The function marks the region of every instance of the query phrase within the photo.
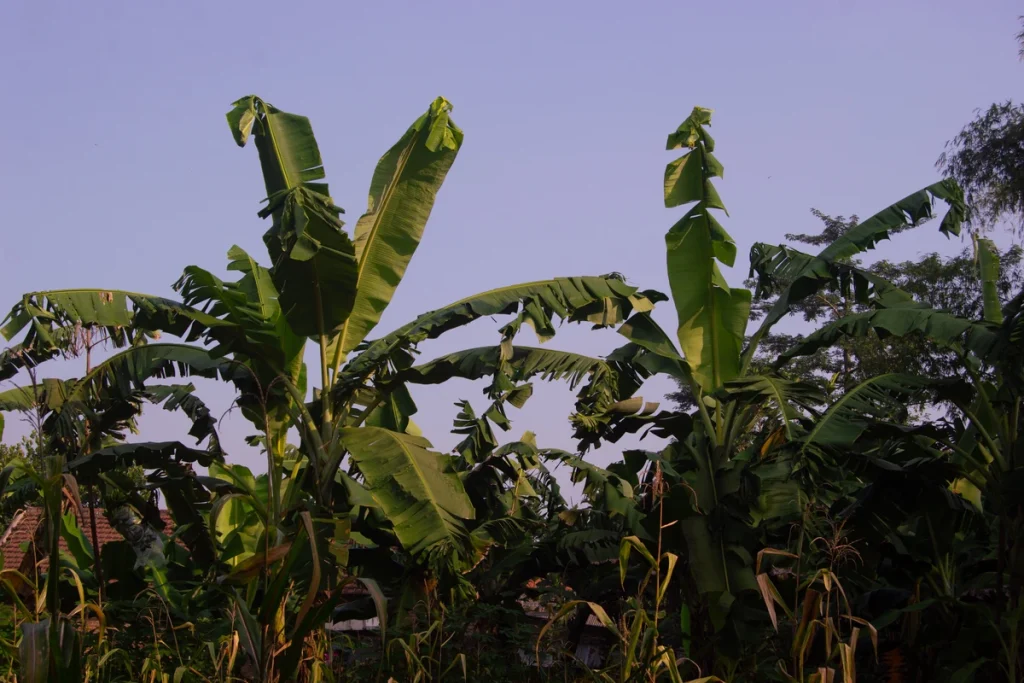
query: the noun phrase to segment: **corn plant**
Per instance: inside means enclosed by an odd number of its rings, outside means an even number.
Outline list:
[[[780,673],[791,683],[832,683],[840,670],[843,683],[856,683],[856,652],[862,629],[867,631],[873,645],[876,658],[878,653],[878,636],[876,628],[868,621],[853,614],[845,588],[836,572],[834,563],[816,570],[803,582],[798,581],[797,592],[802,594],[798,605],[791,609],[767,572],[761,572],[764,557],[769,556],[798,559],[798,555],[777,549],[767,548],[759,552],[756,561],[757,583],[773,626],[778,633],[779,627],[777,607],[793,622],[793,634],[790,650],[790,663],[778,662]],[[820,662],[810,663],[812,649],[819,634],[822,638],[824,655]],[[829,549],[834,552],[855,552],[848,547],[837,549],[834,545]]]

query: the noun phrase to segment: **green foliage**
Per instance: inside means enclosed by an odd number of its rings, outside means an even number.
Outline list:
[[[463,133],[450,119],[452,104],[440,96],[379,162],[372,179],[367,211],[356,224],[353,238],[358,266],[358,278],[353,312],[346,322],[337,344],[335,365],[362,342],[379,321],[381,314],[392,298],[421,239],[437,193],[462,144]]]
[[[667,143],[687,151],[665,169],[664,203],[689,209],[666,236],[667,270],[679,326],[673,339],[649,313],[665,296],[631,286],[619,275],[559,278],[492,289],[429,312],[377,339],[370,339],[424,235],[427,218],[463,140],[446,99],[437,98],[378,163],[371,180],[368,207],[349,237],[327,190],[322,160],[310,121],[247,96],[227,116],[236,143],[257,146],[267,196],[269,268],[236,246],[227,253],[231,281],[190,265],[175,286],[182,300],[89,289],[29,293],[4,321],[4,335],[21,339],[0,355],[0,376],[27,379],[0,394],[0,411],[29,419],[35,436],[1,452],[0,501],[6,514],[36,500],[44,511],[21,568],[0,571],[0,590],[12,607],[0,632],[4,666],[21,680],[263,681],[440,680],[653,682],[899,680],[901,660],[929,681],[1020,680],[1024,602],[1021,417],[1024,310],[1019,249],[1002,253],[982,237],[958,257],[866,266],[854,260],[892,234],[918,227],[949,206],[938,227],[942,234],[957,235],[967,210],[957,183],[946,179],[911,194],[862,222],[825,216],[822,234],[786,236],[822,248],[810,255],[787,245],[754,245],[750,290],[729,288],[718,268],[735,260],[736,246],[711,213],[725,208],[712,182],[723,173],[707,130],[711,111],[696,107]],[[573,451],[539,445],[533,433],[506,438],[538,380],[565,382],[575,393]],[[462,438],[452,453],[438,453],[414,422],[414,390],[454,379],[481,381],[487,402],[459,401],[452,431]],[[212,414],[188,376],[231,385],[267,467],[256,472],[225,459]],[[516,344],[524,323],[545,343],[559,320],[619,330],[627,342],[604,357]],[[418,362],[419,344],[482,318],[507,315],[492,344]],[[184,413],[190,439],[128,441],[146,404]],[[660,373],[684,385],[688,402],[665,410],[638,395],[645,379]],[[665,439],[657,449],[585,455],[630,433]],[[125,540],[94,548],[86,512],[104,514]],[[86,360],[80,378],[41,374],[56,357]],[[776,333],[773,325],[794,313],[817,328],[805,336]],[[552,474],[566,467],[583,500],[570,505]],[[373,618],[375,631],[336,631],[327,626]],[[174,528],[164,528],[155,501],[157,491],[173,515]],[[96,339],[107,340],[114,353],[94,362]],[[307,346],[317,354],[320,367],[306,371]]]
[[[698,385],[705,391],[711,391],[737,375],[740,370],[740,356],[750,304],[750,291],[728,287],[716,262],[733,265],[736,249],[733,240],[709,211],[713,209],[726,210],[711,180],[722,175],[723,166],[713,155],[714,141],[703,127],[711,122],[711,110],[696,107],[691,114],[668,139],[667,149],[690,148],[689,152],[666,167],[664,192],[666,208],[694,203],[683,218],[672,227],[666,236],[669,281],[679,320],[678,336],[680,347]]]
[[[970,217],[972,225],[980,229],[988,228],[1003,220],[1010,221],[1016,230],[1020,230],[1024,220],[1024,107],[1007,101],[993,104],[987,109],[978,113],[947,145],[947,150],[939,158],[936,164],[939,169],[952,177],[964,187],[971,210]]]
[[[346,428],[338,434],[365,479],[368,490],[389,518],[396,520],[394,530],[400,542],[414,556],[428,550],[454,564],[465,564],[469,559],[469,537],[462,521],[474,518],[474,510],[456,473],[451,470],[448,458],[429,450],[431,444],[426,439],[379,428]]]

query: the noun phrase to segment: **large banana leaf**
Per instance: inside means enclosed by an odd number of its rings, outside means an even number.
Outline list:
[[[617,350],[608,357],[632,362],[653,374],[661,373],[689,383],[693,379],[689,366],[676,349],[670,337],[653,319],[648,313],[641,312],[636,314],[619,327],[618,332],[630,340],[630,344]]]
[[[890,234],[914,227],[934,215],[934,198],[948,202],[949,210],[940,224],[940,231],[946,235],[959,233],[965,210],[962,191],[954,181],[947,179],[931,185],[908,196],[877,213],[847,232],[813,258],[806,259],[802,257],[792,262],[777,262],[774,269],[791,283],[783,290],[753,337],[745,355],[745,360],[749,361],[758,343],[768,330],[788,313],[792,306],[835,280],[836,276],[832,264],[873,248],[881,239],[888,239]],[[771,260],[773,247],[758,242],[751,249],[751,263],[768,264]],[[799,253],[789,249],[789,256]],[[786,265],[784,272],[780,265]]]
[[[146,469],[166,469],[182,463],[198,463],[205,467],[212,463],[213,459],[208,451],[191,448],[175,441],[167,442],[147,442],[122,444],[102,449],[93,453],[71,461],[66,467],[83,483],[96,483],[99,475],[104,472],[126,469],[133,465],[139,465]]]
[[[940,223],[939,230],[945,235],[959,235],[966,209],[962,190],[953,179],[944,179],[909,195],[872,216],[844,234],[817,255],[827,261],[839,261],[871,249],[880,241],[888,238],[890,233],[916,226],[934,215],[934,199],[941,199],[949,205],[949,210]]]
[[[354,232],[355,257],[358,261],[357,289],[352,311],[328,355],[337,362],[362,342],[379,321],[384,310],[391,300],[421,239],[436,196],[462,144],[463,133],[450,119],[451,103],[439,96],[430,106],[427,112],[417,119],[403,136],[379,161],[372,178],[367,212],[357,222]]]
[[[915,306],[901,306],[892,308],[884,308],[852,314],[829,323],[806,337],[798,344],[781,355],[775,365],[780,366],[797,356],[812,354],[818,350],[835,344],[843,337],[862,337],[872,332],[882,337],[891,335],[900,337],[912,334],[920,334],[925,338],[941,346],[949,348],[963,348],[974,353],[982,360],[991,362],[997,360],[996,353],[1002,346],[998,327],[990,323],[976,322],[960,318],[941,310]]]
[[[167,410],[182,410],[192,423],[189,434],[201,442],[208,439],[203,458],[221,458],[223,454],[215,427],[216,421],[203,401],[196,396],[192,385],[148,385],[150,378],[194,375],[213,378],[235,379],[244,386],[248,378],[227,360],[213,358],[202,348],[181,344],[152,344],[131,347],[100,363],[85,378],[65,380],[43,378],[34,386],[19,387],[0,393],[0,411],[31,411],[41,406],[47,415],[42,427],[44,433],[77,450],[87,446],[85,440],[88,435],[93,443],[106,437],[122,438],[124,430],[132,428],[145,400],[158,404],[162,403]]]
[[[704,129],[711,119],[711,110],[695,107],[692,113],[668,139],[667,149],[690,148],[689,152],[666,167],[664,192],[666,208],[696,202],[683,218],[670,229],[666,236],[668,275],[679,322],[678,335],[680,347],[698,386],[705,391],[713,390],[739,374],[740,359],[751,298],[749,291],[741,288],[731,289],[719,270],[717,261],[732,266],[736,252],[735,243],[717,220],[710,213],[711,209],[726,210],[711,180],[722,175],[722,166],[713,155],[714,142]]]
[[[21,386],[0,392],[0,412],[30,412],[41,406],[51,410],[55,410],[63,406],[74,387],[74,381],[51,378],[46,378],[38,381],[35,386]]]
[[[70,348],[70,339],[78,333],[73,327],[54,330],[53,334],[56,342],[51,346],[44,346],[33,343],[12,345],[0,352],[0,381],[12,378],[22,369],[28,367],[34,367],[61,354],[60,348]]]
[[[558,350],[516,346],[510,352],[499,346],[470,349],[446,355],[433,361],[398,372],[395,380],[417,384],[437,384],[456,377],[470,380],[493,376],[493,381],[487,390],[492,399],[514,390],[522,383],[536,376],[547,381],[567,381],[572,389],[582,385],[577,394],[576,412],[569,418],[576,428],[576,437],[592,444],[604,436],[610,422],[618,416],[653,409],[638,397],[633,399],[635,407],[629,400],[641,385],[644,378],[633,365]]]
[[[507,390],[516,384],[537,376],[546,381],[567,381],[573,390],[589,376],[590,382],[580,394],[590,396],[594,402],[609,404],[630,397],[639,387],[643,378],[632,368],[626,365],[580,354],[552,349],[546,349],[515,345],[510,356],[500,345],[468,349],[449,354],[424,364],[396,373],[395,380],[418,384],[437,384],[455,378],[475,380],[504,373],[509,381],[496,382],[493,388],[498,392]]]
[[[264,236],[273,266],[271,271],[283,312],[295,333],[301,336],[329,335],[338,332],[351,312],[356,288],[357,266],[353,245],[338,216],[343,211],[330,199],[327,184],[320,182],[325,176],[322,160],[309,120],[305,117],[281,111],[257,97],[249,96],[235,102],[227,118],[236,142],[242,147],[252,133],[258,150],[268,197],[268,206],[258,215],[273,218],[273,225]]]
[[[187,387],[171,386],[164,388],[147,384],[153,378],[196,376],[231,381],[241,388],[249,388],[250,378],[242,367],[226,359],[212,357],[204,348],[183,344],[149,344],[125,349],[95,366],[84,378],[74,380],[41,382],[43,404],[54,414],[48,419],[46,429],[63,438],[71,438],[80,426],[78,416],[89,415],[92,427],[115,434],[126,426],[125,421],[132,419],[141,411],[140,400],[170,401],[166,408],[183,410],[193,423],[190,433],[198,439],[209,438],[208,449],[212,455],[221,455],[219,441],[213,428],[215,421],[204,404]],[[34,399],[34,390],[25,387],[22,399]]]
[[[475,511],[459,477],[451,468],[452,458],[432,451],[426,439],[374,427],[342,428],[338,435],[365,479],[368,490],[392,525],[402,546],[413,555],[443,553],[461,556],[469,552],[469,535],[463,522],[474,517]]]
[[[120,352],[98,364],[84,377],[76,382],[68,399],[86,400],[92,397],[116,396],[125,397],[146,389],[146,381],[152,378],[159,378],[195,376],[230,381],[243,385],[249,380],[248,373],[238,364],[228,359],[215,357],[203,348],[184,344],[168,343],[136,346]]]
[[[873,422],[892,419],[897,414],[906,410],[907,403],[936,383],[927,379],[898,373],[889,373],[870,378],[847,391],[817,420],[802,441],[802,451],[821,446],[840,446],[853,444]]]
[[[440,309],[423,314],[414,321],[371,343],[348,363],[341,374],[341,387],[346,390],[353,384],[360,385],[365,377],[386,362],[406,367],[412,364],[412,357],[407,351],[418,342],[439,337],[443,333],[487,316],[518,313],[518,317],[537,329],[553,335],[552,315],[573,322],[589,321],[601,326],[617,325],[634,310],[643,311],[651,310],[655,301],[664,299],[658,292],[641,292],[625,283],[619,275],[612,276],[559,278],[504,287],[473,295]]]
[[[784,291],[793,282],[800,278],[802,283],[817,291],[826,286],[852,293],[858,303],[867,303],[871,298],[884,299],[889,305],[913,301],[913,296],[887,280],[868,270],[845,262],[830,261],[800,251],[785,245],[775,246],[757,242],[750,251],[750,277],[757,277],[757,297],[763,297],[777,291]],[[796,296],[795,292],[789,290],[788,295]]]
[[[0,324],[0,332],[8,341],[31,324],[22,346],[31,345],[62,348],[71,338],[58,336],[58,331],[78,325],[103,327],[109,335],[111,342],[119,347],[132,342],[138,329],[150,332],[161,331],[180,337],[194,338],[207,327],[224,324],[214,318],[179,302],[155,296],[120,290],[82,289],[34,291],[23,295]]]

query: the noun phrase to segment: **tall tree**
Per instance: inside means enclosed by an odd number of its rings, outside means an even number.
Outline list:
[[[974,119],[946,144],[946,149],[935,164],[943,173],[952,177],[963,187],[969,208],[968,223],[974,229],[987,229],[1004,220],[1010,222],[1016,231],[1024,233],[1024,106],[1008,100],[1002,103],[994,103],[984,111],[978,110]],[[1024,29],[1015,36],[1021,46],[1019,54],[1024,61]]]

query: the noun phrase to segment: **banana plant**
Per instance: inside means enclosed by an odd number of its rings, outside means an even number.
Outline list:
[[[471,564],[482,550],[464,542],[463,527],[476,514],[449,457],[432,452],[410,419],[416,409],[406,386],[418,377],[428,384],[443,376],[493,376],[496,384],[516,384],[535,375],[581,383],[580,414],[596,420],[639,386],[632,371],[584,356],[518,349],[512,343],[523,323],[533,326],[542,342],[554,335],[553,318],[614,327],[633,312],[650,310],[659,296],[626,285],[620,276],[557,278],[486,291],[429,313],[372,342],[366,339],[391,299],[420,240],[437,193],[460,148],[463,135],[450,118],[451,104],[439,97],[382,158],[372,178],[368,206],[350,238],[324,181],[325,172],[310,122],[253,96],[238,100],[227,117],[236,143],[257,146],[268,198],[261,216],[273,222],[264,239],[272,262],[268,269],[236,246],[229,251],[229,269],[241,275],[229,282],[197,267],[189,267],[175,286],[181,301],[120,290],[64,290],[27,293],[12,310],[2,330],[9,339],[26,329],[25,337],[0,358],[4,378],[58,355],[68,331],[86,325],[105,329],[120,350],[80,382],[44,384],[53,400],[53,422],[71,439],[76,417],[87,412],[87,398],[116,405],[108,432],[127,426],[113,417],[136,414],[142,398],[150,396],[194,413],[193,437],[213,432],[208,412],[188,398],[190,388],[155,385],[152,380],[175,375],[217,377],[234,383],[242,413],[258,429],[267,457],[266,492],[244,487],[242,480],[225,481],[219,444],[212,438],[205,452],[176,443],[81,448],[70,465],[84,477],[99,477],[111,468],[137,463],[153,468],[191,462],[212,466],[219,476],[193,479],[182,507],[203,508],[211,486],[220,512],[241,501],[260,513],[259,551],[227,563],[229,577],[248,561],[263,578],[264,592],[282,584],[276,578],[302,554],[304,568],[315,555],[324,566],[301,578],[310,595],[334,581],[333,536],[350,519],[387,545],[398,544],[428,564],[437,560],[453,569]],[[493,351],[468,352],[476,366],[438,363],[414,366],[415,345],[452,329],[495,314],[514,314]],[[307,403],[309,382],[303,360],[310,339],[319,357],[319,387]],[[279,614],[261,610],[258,630],[268,643],[280,635]],[[293,426],[299,429],[301,457],[286,460],[286,435]],[[421,524],[408,526],[400,522],[416,510],[426,513]],[[222,539],[199,518],[199,527],[218,545]],[[307,529],[301,510],[310,510],[314,528]],[[182,342],[163,341],[165,333]]]
[[[178,492],[183,486],[200,486],[191,473],[191,464],[209,465],[223,458],[214,418],[191,384],[146,384],[151,377],[198,376],[219,378],[232,371],[225,362],[211,358],[203,349],[181,344],[135,344],[87,368],[85,376],[71,379],[38,378],[39,365],[31,365],[31,384],[0,392],[0,410],[31,415],[38,425],[38,431],[53,454],[61,459],[63,472],[83,486],[124,488],[133,486],[119,471],[138,464],[156,471],[150,478],[150,485],[161,489],[181,525],[190,524],[181,537],[204,567],[213,562],[213,551],[201,517],[181,502]],[[127,433],[136,431],[136,420],[145,405],[158,405],[170,411],[182,411],[191,421],[190,435],[207,444],[204,448],[187,446],[179,441],[123,443]],[[139,497],[138,512],[146,513],[148,504]],[[100,573],[100,593],[105,587]],[[90,505],[90,517],[96,515]]]
[[[677,525],[666,534],[689,576],[684,588],[708,616],[707,633],[720,633],[732,623],[733,604],[756,594],[757,587],[751,562],[761,527],[798,521],[808,502],[803,491],[810,477],[827,478],[817,465],[795,455],[792,446],[821,436],[814,425],[828,405],[818,387],[785,378],[784,369],[751,375],[752,361],[761,338],[802,299],[823,288],[854,288],[858,297],[887,295],[892,302],[911,298],[848,260],[892,233],[915,227],[933,216],[935,199],[945,200],[951,207],[939,226],[944,235],[958,234],[964,211],[962,194],[951,180],[934,184],[877,213],[815,256],[759,244],[751,250],[752,267],[761,277],[762,287],[786,283],[778,303],[750,338],[746,335],[752,293],[729,285],[719,267],[735,262],[736,245],[714,214],[726,209],[713,181],[724,173],[708,129],[712,111],[698,106],[668,139],[667,149],[685,149],[683,155],[667,165],[664,180],[665,207],[688,205],[685,215],[666,233],[668,275],[678,322],[675,336],[664,331],[646,311],[637,312],[618,329],[630,342],[610,357],[643,369],[646,374],[663,373],[689,387],[697,405],[692,414],[646,410],[613,417],[601,436],[609,441],[624,433],[649,430],[674,442],[658,456],[666,465],[665,476],[672,484],[661,503]]]
[[[1004,646],[1001,664],[1008,681],[1017,679],[1021,668],[1015,652],[1021,640],[1015,625],[1024,586],[1024,556],[1019,539],[1024,531],[1019,501],[1024,478],[1024,464],[1020,460],[1021,360],[1020,346],[1023,292],[1003,305],[995,286],[999,269],[997,251],[992,241],[973,235],[984,308],[980,320],[965,319],[906,298],[883,294],[870,298],[871,309],[839,319],[812,334],[784,354],[780,362],[832,344],[845,337],[917,335],[958,355],[963,372],[963,380],[941,381],[926,377],[895,375],[876,377],[849,391],[850,400],[835,404],[832,421],[821,421],[819,441],[849,437],[851,425],[860,433],[875,428],[904,403],[926,401],[950,406],[960,427],[954,431],[918,429],[883,433],[881,442],[891,449],[908,452],[935,464],[928,468],[902,466],[911,490],[934,491],[927,524],[930,529],[942,518],[986,523],[991,530],[993,557],[981,559],[994,564],[990,577],[995,598],[986,605]],[[952,557],[954,541],[933,536],[931,552],[938,575],[947,576],[945,558]],[[907,522],[903,515],[879,508],[877,502],[868,513],[894,529]],[[936,589],[935,599],[961,599],[954,591]],[[878,472],[871,486],[882,487],[885,477]],[[946,503],[951,501],[963,503],[967,511]],[[953,586],[951,580],[936,585]]]

